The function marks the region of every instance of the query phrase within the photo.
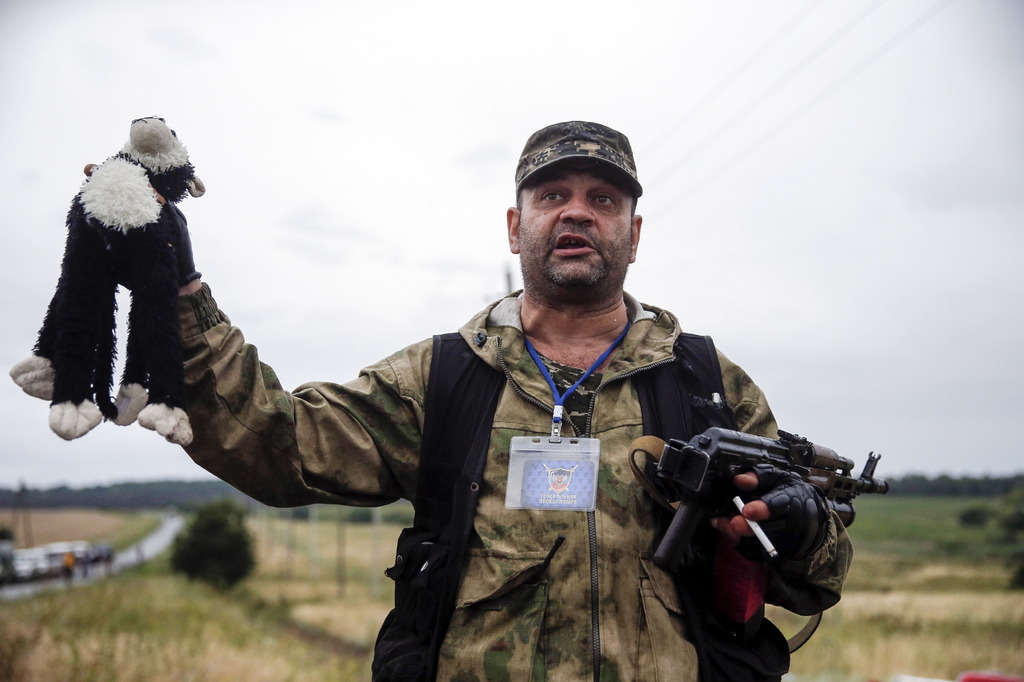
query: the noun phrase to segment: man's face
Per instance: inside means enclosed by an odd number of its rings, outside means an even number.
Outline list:
[[[565,301],[596,300],[601,297],[620,295],[628,266],[635,260],[642,218],[632,214],[633,198],[629,193],[609,182],[584,172],[570,171],[522,190],[521,207],[509,209],[507,215],[510,250],[520,255],[524,287],[529,294]]]

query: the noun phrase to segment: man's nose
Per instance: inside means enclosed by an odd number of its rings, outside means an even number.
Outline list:
[[[577,194],[571,197],[564,205],[561,216],[562,220],[576,222],[587,222],[593,219],[593,213],[592,208],[587,200],[586,196]]]

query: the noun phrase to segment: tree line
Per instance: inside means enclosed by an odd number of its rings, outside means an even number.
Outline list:
[[[888,480],[891,486],[890,495],[958,497],[993,497],[1006,495],[1018,488],[1024,487],[1024,474],[996,477],[987,476],[977,477],[955,477],[945,474],[929,477],[922,474],[910,474]]]
[[[225,482],[218,480],[192,481],[128,482],[109,485],[78,488],[61,486],[45,489],[24,488],[18,489],[0,488],[0,508],[99,508],[117,510],[134,510],[172,507],[186,509],[227,497],[232,498],[247,505],[257,503]]]
[[[169,481],[131,482],[80,488],[61,486],[45,489],[26,488],[22,489],[0,488],[0,508],[99,508],[119,510],[129,510],[171,507],[187,509],[219,499],[229,497],[248,506],[260,505],[222,480],[189,481]],[[927,496],[990,497],[1004,496],[1017,488],[1024,487],[1024,474],[997,477],[987,476],[965,476],[909,474],[897,477],[885,477],[891,487],[889,495]]]

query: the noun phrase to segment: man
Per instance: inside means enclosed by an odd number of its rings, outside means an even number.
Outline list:
[[[510,251],[520,255],[524,288],[481,311],[460,330],[468,350],[505,377],[491,425],[487,456],[465,557],[458,557],[459,587],[436,662],[436,680],[696,680],[698,661],[675,576],[652,563],[651,553],[663,531],[654,503],[636,482],[627,461],[630,443],[645,432],[636,379],[674,360],[673,344],[682,327],[669,312],[639,303],[622,290],[627,268],[635,261],[643,219],[634,210],[642,191],[627,138],[599,124],[574,121],[546,127],[529,138],[516,171],[517,203],[506,213]],[[310,383],[288,393],[213,301],[208,287],[196,280],[182,289],[181,317],[190,417],[196,437],[187,451],[198,464],[266,504],[286,506],[313,503],[373,505],[431,495],[417,485],[433,341],[427,340],[391,355],[346,384]],[[788,480],[783,504],[771,514],[785,521],[773,538],[790,550],[773,568],[768,597],[790,608],[810,614],[837,602],[851,552],[845,532],[810,485]],[[740,430],[775,438],[777,426],[762,392],[739,367],[719,354],[725,397]],[[752,533],[745,519],[768,520],[768,506],[756,498],[744,507],[742,516],[713,519],[713,525],[733,542]],[[747,472],[737,477],[736,486],[763,496],[779,488]],[[551,489],[535,492],[524,482],[544,466]],[[380,679],[391,679],[387,660],[374,662]],[[572,485],[581,495],[563,495]],[[582,449],[569,451],[570,439]]]

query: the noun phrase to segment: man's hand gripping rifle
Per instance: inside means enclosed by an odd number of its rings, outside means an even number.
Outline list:
[[[679,500],[674,515],[654,555],[655,563],[665,569],[674,571],[683,563],[700,521],[735,496],[734,476],[751,470],[760,474],[775,471],[791,472],[820,490],[829,506],[846,526],[852,525],[855,517],[853,501],[859,494],[872,493],[884,494],[890,488],[885,481],[873,475],[880,456],[872,453],[858,478],[852,476],[853,462],[828,448],[811,443],[807,439],[781,431],[779,440],[774,440],[736,431],[714,427],[687,442],[672,440],[666,443],[657,461],[655,486]],[[767,551],[771,544],[761,540]]]

